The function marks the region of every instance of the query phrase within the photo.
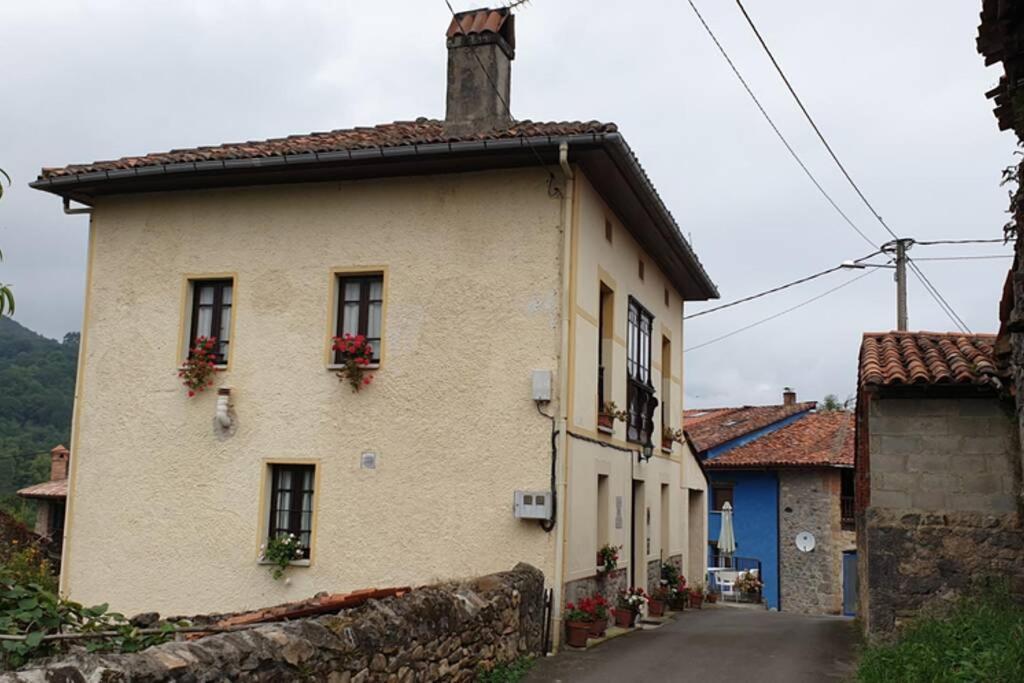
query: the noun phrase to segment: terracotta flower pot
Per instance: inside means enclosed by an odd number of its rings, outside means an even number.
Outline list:
[[[664,615],[665,607],[665,602],[658,599],[650,598],[648,604],[648,611],[650,616],[659,617]]]
[[[708,593],[707,597],[707,601],[709,604],[713,604],[717,603],[718,599],[718,593]]]
[[[590,622],[582,622],[572,621],[566,623],[566,644],[572,647],[585,648],[590,631],[591,626]]]
[[[603,428],[612,429],[614,421],[612,416],[605,414],[598,414],[598,425]]]
[[[702,609],[703,595],[696,593],[691,593],[689,599],[689,603],[691,608],[696,609]]]
[[[616,608],[614,611],[616,626],[623,628],[631,628],[634,626],[636,618],[636,613],[631,610]]]
[[[595,638],[602,637],[605,633],[608,621],[607,617],[603,618],[598,617],[593,621],[589,623],[589,636]]]

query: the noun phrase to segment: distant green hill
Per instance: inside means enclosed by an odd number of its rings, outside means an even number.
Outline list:
[[[34,516],[34,505],[24,503],[13,493],[20,488],[47,479],[49,475],[49,449],[60,443],[70,446],[69,440],[79,340],[79,333],[68,333],[62,343],[42,336],[5,317],[0,317],[0,508],[8,510],[21,520],[31,523]]]

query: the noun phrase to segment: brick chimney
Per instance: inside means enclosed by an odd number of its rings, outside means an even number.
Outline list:
[[[511,120],[509,113],[511,73],[511,62],[514,58],[515,37],[514,30],[514,16],[508,8],[490,9],[485,8],[458,13],[452,20],[447,32],[447,47],[448,51],[446,111],[444,126],[445,134],[450,137],[463,137],[509,127]]]
[[[69,450],[63,445],[58,445],[51,450],[51,466],[50,481],[67,479],[70,454]]]
[[[789,387],[785,387],[783,393],[783,404],[787,406],[796,405],[796,393],[793,389]]]

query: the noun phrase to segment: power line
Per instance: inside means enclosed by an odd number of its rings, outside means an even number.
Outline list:
[[[915,259],[915,261],[956,261],[979,260],[998,259],[1013,258],[1013,254],[1000,254],[996,255],[986,255],[964,256],[938,257],[920,257]]]
[[[843,211],[823,187],[787,140],[765,109],[705,20],[692,0],[688,0],[689,5],[743,87],[754,102],[758,109],[790,154],[822,195],[834,209],[857,234],[875,249],[879,246],[869,238]]]
[[[684,352],[690,352],[718,342],[762,324],[768,322],[816,301],[826,296],[852,284],[878,271],[878,269],[872,269],[858,276],[809,299],[777,313],[732,331],[724,335],[685,349]]]
[[[818,278],[844,268],[848,266],[841,264],[822,271],[750,296],[743,298],[702,311],[684,316],[684,320],[695,318],[757,299]],[[858,263],[874,256],[881,252],[877,251],[855,260],[853,263]]]
[[[767,55],[806,119],[842,173],[861,200],[879,223],[894,239],[899,240],[898,236],[888,225],[883,218],[870,202],[844,166],[815,122],[795,90],[740,0],[736,0],[738,7]],[[963,331],[970,331],[962,319],[925,275],[920,267],[907,257],[907,262],[912,271],[954,323],[961,327]]]
[[[994,239],[956,239],[942,240],[920,241],[915,240],[914,244],[926,246],[939,245],[966,244],[981,244],[996,243],[1007,244],[1008,240],[1000,238]]]

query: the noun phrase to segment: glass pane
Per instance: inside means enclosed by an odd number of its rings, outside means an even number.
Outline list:
[[[382,279],[378,279],[370,281],[370,285],[369,298],[372,300],[378,300],[382,299]]]
[[[368,342],[372,349],[373,353],[373,360],[379,360],[380,356],[380,340],[369,340]]]
[[[218,340],[222,342],[229,341],[231,316],[232,309],[229,307],[222,308],[220,329],[218,333]]]
[[[359,303],[347,303],[344,305],[343,316],[342,335],[348,333],[354,335],[358,333]]]
[[[225,305],[230,305],[232,302],[232,285],[225,285],[222,290],[222,303]]]
[[[379,338],[381,335],[381,321],[382,303],[371,303],[369,306],[367,337],[374,338]]]
[[[344,301],[358,301],[360,297],[360,283],[357,281],[353,282],[346,282],[344,286]]]
[[[204,305],[212,305],[214,301],[214,287],[206,285],[197,285],[196,287],[199,304]]]
[[[209,306],[198,308],[197,325],[197,329],[193,331],[193,340],[197,337],[204,336],[208,337],[212,335],[212,330],[211,332],[213,309]]]

